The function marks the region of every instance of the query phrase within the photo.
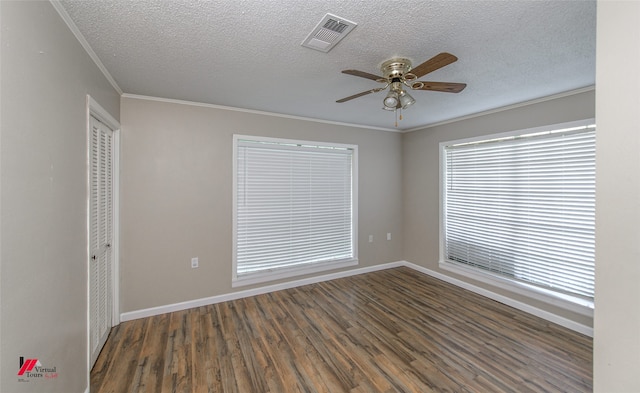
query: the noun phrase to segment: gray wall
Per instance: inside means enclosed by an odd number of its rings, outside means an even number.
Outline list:
[[[359,264],[355,268],[402,260],[402,226],[401,169],[402,137],[400,133],[386,132],[206,107],[124,97],[121,101],[122,148],[121,165],[121,214],[122,236],[121,261],[121,311],[126,312],[224,294],[253,287],[232,288],[232,134],[238,134],[354,144],[358,145],[359,163]],[[190,268],[190,258],[198,256],[200,268]],[[387,232],[392,232],[392,241],[385,240]],[[368,235],[374,235],[374,243],[368,243]]]
[[[90,94],[115,117],[119,117],[119,97],[89,57],[49,2],[2,2],[0,6],[1,53],[0,66],[1,95],[0,100],[0,245],[1,362],[0,391],[5,392],[82,392],[88,387],[87,344],[87,169],[86,94]],[[38,358],[45,367],[56,367],[59,378],[18,383],[18,357]]]
[[[369,167],[360,166],[360,258],[366,264],[405,259],[437,271],[437,247],[436,184],[433,179],[434,146],[442,140],[593,116],[593,93],[578,96],[410,133],[399,148],[399,135],[206,109],[123,99],[123,112],[141,112],[126,116],[132,133],[127,137],[127,164],[133,173],[124,180],[123,221],[127,221],[122,280],[133,288],[122,288],[128,296],[147,290],[160,298],[145,297],[143,302],[127,302],[122,311],[230,292],[230,182],[223,174],[231,168],[230,133],[237,132],[312,139],[319,137],[359,145]],[[119,115],[118,97],[47,2],[0,2],[0,313],[0,392],[83,392],[87,386],[86,348],[86,256],[86,173],[85,94],[89,93],[117,119]],[[640,314],[637,307],[640,296],[640,225],[639,128],[640,10],[639,2],[598,2],[598,46],[597,237],[596,300],[594,350],[595,392],[640,391]],[[50,381],[17,383],[18,356],[37,357],[47,366],[56,366],[60,377]],[[132,220],[146,218],[153,224],[166,224],[167,236],[154,227],[148,235]],[[180,241],[192,242],[177,250],[166,242],[180,229],[192,236],[178,235]],[[184,267],[195,251],[203,264],[196,274]],[[166,207],[172,208],[175,227],[169,218],[154,218],[150,212]],[[404,238],[404,246],[379,240],[388,231],[393,231],[395,240]],[[204,207],[200,217],[180,206],[192,202]],[[198,164],[221,165],[204,175]],[[374,244],[365,243],[369,232],[377,236]],[[189,138],[177,138],[172,131],[184,131]],[[183,193],[182,185],[203,192]],[[184,152],[190,147],[201,153],[196,156]],[[176,171],[177,164],[185,164],[190,170]],[[170,182],[160,181],[166,168]],[[210,219],[218,218],[227,221],[211,224]],[[392,158],[378,160],[391,150]],[[175,289],[176,297],[162,295]],[[176,112],[177,120],[163,112]],[[174,254],[166,258],[158,249]],[[392,201],[385,209],[380,200]],[[180,152],[171,152],[172,142]],[[217,145],[199,146],[201,141]],[[365,189],[374,194],[369,201]],[[221,271],[222,279],[211,277]],[[404,149],[404,163],[398,151]],[[402,187],[400,203],[397,190]],[[135,275],[138,282],[126,276]],[[193,290],[184,287],[193,283]]]
[[[509,297],[546,311],[552,312],[587,326],[592,326],[592,319],[572,312],[566,312],[556,307],[484,284],[439,268],[439,142],[522,129],[595,117],[595,91],[591,91],[517,108],[438,126],[405,134],[403,141],[403,150],[404,250],[404,259],[418,265]]]
[[[597,12],[597,86],[596,111],[598,130],[596,148],[596,285],[594,331],[594,392],[640,392],[640,167],[640,2],[625,2],[599,1]]]

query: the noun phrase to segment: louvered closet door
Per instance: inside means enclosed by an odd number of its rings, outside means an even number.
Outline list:
[[[112,326],[112,272],[113,258],[112,254],[113,228],[113,167],[112,162],[113,148],[112,144],[113,132],[105,125],[91,116],[90,167],[90,257],[89,262],[90,280],[90,327],[91,365],[93,365],[105,342]]]

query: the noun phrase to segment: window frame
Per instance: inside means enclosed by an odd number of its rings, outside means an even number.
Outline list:
[[[317,273],[347,267],[358,265],[358,145],[349,144],[291,139],[249,135],[233,134],[232,206],[232,233],[232,287],[236,287],[277,280],[298,276]],[[353,254],[352,258],[335,261],[319,263],[314,263],[307,265],[254,273],[239,276],[237,255],[238,249],[238,207],[237,203],[238,193],[238,158],[239,144],[242,140],[258,142],[294,145],[298,145],[304,148],[309,146],[320,147],[350,149],[352,158],[351,167],[351,204],[352,228],[351,239]]]
[[[521,295],[573,312],[593,318],[594,302],[579,296],[562,293],[506,277],[476,268],[451,261],[446,258],[446,234],[445,211],[446,195],[445,184],[446,158],[445,147],[451,145],[512,137],[587,126],[596,124],[594,118],[583,120],[553,124],[545,126],[495,133],[460,139],[444,141],[439,144],[439,267],[444,270]]]

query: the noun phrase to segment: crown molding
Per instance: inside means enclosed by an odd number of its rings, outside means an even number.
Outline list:
[[[173,99],[125,93],[120,96],[126,98],[153,101],[201,107],[240,112],[254,114],[276,117],[320,123],[342,126],[361,128],[371,130],[394,132],[401,132],[400,130],[388,128],[363,125],[352,123],[339,122],[306,117],[283,114],[271,112],[247,109],[220,105],[197,102]]]
[[[401,132],[411,132],[421,130],[470,119],[500,112],[527,106],[548,101],[570,96],[595,90],[595,85],[585,87],[560,93],[535,99],[488,110],[439,122],[404,130]]]
[[[119,95],[123,95],[123,90],[118,85],[116,81],[108,71],[97,55],[93,50],[88,42],[78,28],[62,5],[59,0],[50,0],[50,2],[76,38],[84,49],[112,86],[118,93]]]

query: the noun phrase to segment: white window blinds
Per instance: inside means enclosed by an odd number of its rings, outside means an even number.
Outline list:
[[[501,276],[592,300],[594,293],[595,167],[595,125],[573,129],[455,145],[445,146],[444,201],[445,256],[449,261],[473,267]]]
[[[354,149],[340,146],[320,146],[304,142],[238,139],[236,143],[235,262],[237,277],[264,272],[269,272],[354,259],[353,190],[353,163]]]

